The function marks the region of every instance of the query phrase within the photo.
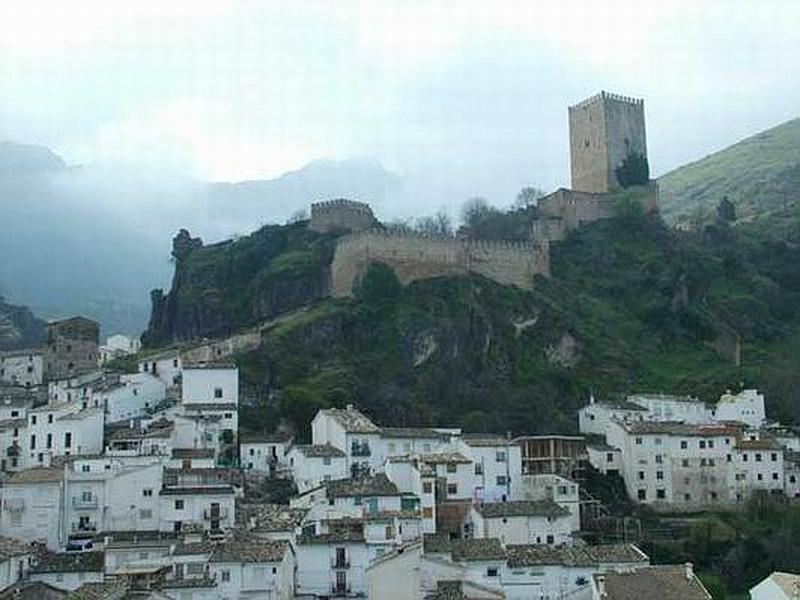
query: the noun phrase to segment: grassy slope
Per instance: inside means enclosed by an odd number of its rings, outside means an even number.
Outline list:
[[[734,202],[741,217],[751,218],[758,214],[762,217],[800,199],[800,119],[795,119],[746,139],[721,151],[667,173],[659,179],[662,211],[666,219],[672,222],[696,215],[698,210],[711,212],[725,194]]]

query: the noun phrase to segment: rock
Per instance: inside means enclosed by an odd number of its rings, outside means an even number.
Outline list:
[[[548,361],[552,364],[560,366],[564,368],[571,369],[575,367],[579,363],[581,356],[578,341],[569,333],[564,333],[555,345],[548,347],[545,351]]]

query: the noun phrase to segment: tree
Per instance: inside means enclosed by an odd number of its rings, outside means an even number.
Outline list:
[[[490,214],[493,210],[486,199],[482,197],[473,197],[466,201],[462,207],[461,212],[461,219],[463,224],[469,228],[473,228],[481,222],[486,216]]]
[[[523,209],[537,205],[539,199],[545,195],[541,189],[535,187],[527,186],[520,190],[513,205],[516,208]]]
[[[292,214],[287,221],[286,224],[289,225],[295,224],[309,219],[309,215],[307,209],[299,209],[292,213]]]
[[[444,209],[440,209],[433,217],[423,217],[416,220],[414,227],[415,231],[428,235],[452,235],[453,230],[451,221],[449,216]]]
[[[649,182],[649,167],[647,159],[643,154],[635,153],[631,153],[623,160],[622,164],[615,168],[615,173],[619,184],[624,188],[636,185],[643,185]]]
[[[725,195],[716,208],[717,212],[718,220],[728,223],[733,223],[737,219],[735,206],[729,199],[727,195]]]

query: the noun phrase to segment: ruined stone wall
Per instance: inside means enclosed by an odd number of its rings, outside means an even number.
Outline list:
[[[229,358],[238,353],[251,351],[257,349],[261,343],[261,333],[257,331],[249,331],[226,338],[211,341],[187,349],[182,351],[181,356],[185,363],[210,362],[217,361]]]
[[[440,276],[451,276],[475,272],[505,285],[513,285],[525,289],[532,289],[534,274],[549,274],[549,245],[545,243],[522,243],[477,241],[448,237],[423,236],[414,233],[389,230],[372,230],[349,235],[338,242],[332,265],[332,296],[339,297],[351,295],[353,284],[372,262],[382,262],[392,267],[403,284],[416,280]]]
[[[602,193],[616,189],[619,185],[615,170],[630,153],[647,155],[643,100],[602,92],[597,95],[569,108],[570,150],[572,189],[579,191]]]
[[[376,226],[378,222],[368,204],[344,199],[338,199],[311,204],[311,217],[309,228],[315,231],[322,233],[333,231],[349,230],[356,231],[370,229]]]
[[[563,234],[578,227],[582,224],[609,217],[613,215],[613,202],[607,194],[591,193],[561,188],[538,201],[539,212],[548,217],[561,219],[562,225],[561,233]]]

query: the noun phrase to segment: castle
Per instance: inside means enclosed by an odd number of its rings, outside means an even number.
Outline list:
[[[447,236],[432,236],[383,228],[368,204],[342,199],[312,204],[309,228],[320,233],[339,231],[350,232],[338,240],[331,268],[331,290],[334,297],[350,296],[354,284],[372,262],[382,262],[392,267],[403,284],[432,277],[477,273],[504,285],[512,285],[524,289],[532,289],[535,275],[549,276],[550,270],[550,243],[563,240],[570,231],[587,223],[612,216],[614,208],[613,192],[621,188],[616,169],[631,155],[647,156],[645,133],[643,100],[602,92],[569,108],[570,154],[572,189],[561,188],[539,200],[537,206],[538,218],[534,221],[528,242],[503,242]],[[645,211],[657,211],[657,185],[651,180],[638,194]]]

